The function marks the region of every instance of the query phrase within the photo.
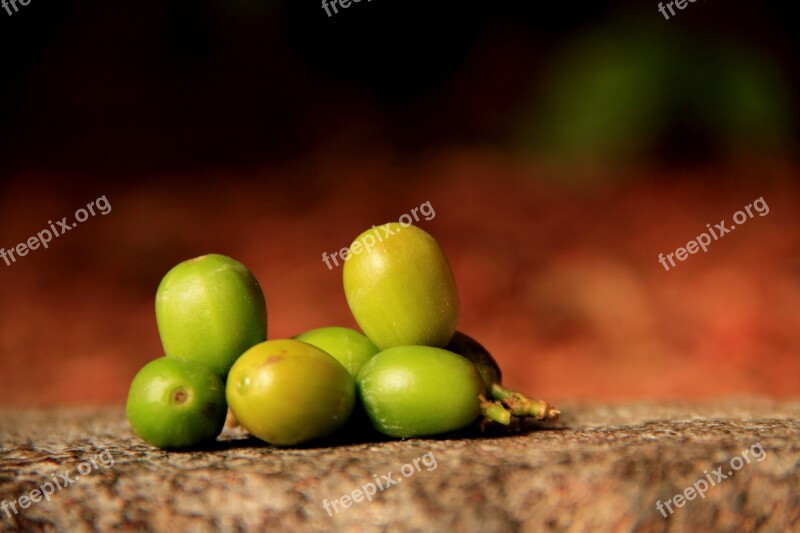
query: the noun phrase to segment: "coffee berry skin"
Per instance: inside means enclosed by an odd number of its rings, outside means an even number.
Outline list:
[[[357,380],[358,393],[374,428],[387,435],[400,438],[434,435],[455,431],[471,424],[481,415],[481,398],[485,391],[483,378],[474,365],[464,357],[442,349],[424,346],[399,346],[382,351],[368,361],[360,371]]]
[[[165,275],[158,288],[156,299],[156,314],[158,329],[166,356],[200,362],[224,378],[237,358],[249,348],[265,340],[267,333],[267,311],[263,293],[256,279],[246,267],[232,258],[217,254],[209,254],[179,263]]]
[[[175,449],[188,448],[212,441],[219,435],[222,430],[227,411],[224,383],[219,376],[198,362],[166,357],[161,357],[150,362],[138,372],[131,384],[126,405],[126,413],[132,429],[136,435],[152,445],[161,448]]]
[[[502,383],[502,373],[500,367],[486,348],[473,338],[459,331],[456,331],[445,349],[454,353],[461,355],[473,363],[483,378],[486,387],[487,395],[491,392],[493,385]]]
[[[355,378],[364,363],[380,350],[363,334],[350,328],[340,327],[321,327],[296,335],[294,339],[308,343],[328,353],[343,365],[351,374]]]
[[[343,281],[346,298],[351,311],[360,328],[371,341],[382,350],[396,346],[417,345],[444,347],[451,339],[458,321],[460,304],[454,277],[446,257],[436,240],[424,230],[412,225],[406,226],[399,223],[389,223],[363,233],[353,242],[343,269]],[[375,241],[375,231],[382,235],[381,240],[368,248],[363,243]]]

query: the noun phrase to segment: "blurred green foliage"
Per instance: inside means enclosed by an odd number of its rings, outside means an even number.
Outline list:
[[[779,149],[788,145],[792,124],[791,95],[778,70],[767,57],[752,49],[689,33],[668,24],[647,24],[635,21],[630,23],[614,24],[582,34],[566,44],[552,59],[528,97],[516,122],[515,143],[523,149],[545,159],[557,159],[561,164],[573,161],[630,163],[664,155],[674,158],[736,154],[743,151]]]

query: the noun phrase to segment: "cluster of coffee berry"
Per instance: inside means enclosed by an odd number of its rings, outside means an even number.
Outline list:
[[[147,364],[134,378],[128,396],[127,415],[134,432],[149,443],[162,448],[187,448],[215,439],[222,431],[228,407],[239,424],[253,435],[273,445],[290,446],[325,437],[344,427],[358,406],[375,429],[388,436],[403,438],[454,432],[478,421],[508,425],[514,417],[531,417],[538,420],[553,420],[560,412],[545,401],[533,400],[501,385],[501,371],[489,352],[473,339],[457,330],[459,299],[453,274],[445,255],[433,237],[417,227],[392,223],[385,225],[394,235],[362,254],[349,256],[344,268],[344,289],[349,307],[363,333],[344,327],[317,328],[288,339],[267,340],[267,308],[260,285],[247,267],[228,257],[212,254],[185,261],[169,271],[159,286],[156,299],[156,320],[166,355]]]

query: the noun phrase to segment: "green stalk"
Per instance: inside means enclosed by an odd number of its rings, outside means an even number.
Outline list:
[[[545,401],[530,399],[519,393],[495,383],[491,388],[491,395],[492,399],[502,403],[510,412],[513,416],[524,417],[529,416],[539,420],[549,421],[554,420],[559,416],[560,411]]]
[[[511,413],[499,402],[487,400],[482,394],[480,397],[481,402],[480,404],[481,412],[484,418],[484,421],[493,421],[505,425],[509,425],[511,418]]]

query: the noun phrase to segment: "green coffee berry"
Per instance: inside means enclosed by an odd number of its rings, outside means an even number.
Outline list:
[[[482,398],[485,388],[483,380],[474,365],[461,356],[442,349],[423,346],[402,346],[388,349],[371,358],[360,371],[357,380],[357,385],[359,396],[375,429],[387,435],[395,437],[408,437],[432,435],[454,431],[469,425],[482,414]]]
[[[227,411],[224,385],[220,377],[204,366],[196,362],[165,357],[150,362],[137,373],[130,387],[126,408],[127,416],[134,433],[147,442],[160,448],[183,448],[192,447],[215,439],[222,430]]]
[[[353,409],[355,401],[355,382],[348,370],[329,354],[307,343],[290,339],[263,342],[251,348],[238,359],[231,369],[226,386],[226,396],[231,409],[239,423],[253,435],[269,443],[280,446],[290,446],[328,436],[346,423]]]
[[[455,281],[448,261],[435,239],[417,226],[404,226],[398,223],[390,223],[363,233],[353,243],[343,269],[344,289],[348,304],[359,326],[369,339],[382,349],[404,345],[446,346],[453,334],[458,321],[459,301]]]
[[[266,324],[267,316],[265,300],[261,289],[256,279],[244,265],[226,256],[215,254],[209,254],[180,263],[168,272],[159,285],[156,298],[156,315],[158,328],[166,355],[200,362],[224,377],[237,358],[249,348],[266,339]]]
[[[338,327],[323,327],[307,331],[294,337],[294,339],[305,342],[323,350],[332,356],[344,366],[354,378],[364,363],[380,350],[363,334],[350,328]]]

